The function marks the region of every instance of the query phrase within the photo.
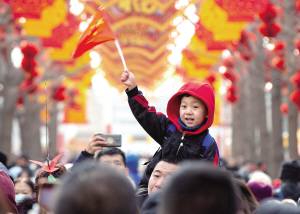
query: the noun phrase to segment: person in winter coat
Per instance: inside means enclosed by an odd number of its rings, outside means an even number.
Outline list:
[[[124,70],[121,76],[122,83],[128,87],[126,90],[130,107],[134,115],[140,124],[144,129],[161,147],[155,154],[148,165],[139,184],[137,192],[143,194],[142,190],[147,191],[148,182],[152,172],[157,163],[163,158],[174,156],[183,159],[197,159],[210,161],[214,167],[219,167],[219,157],[217,145],[215,141],[210,135],[208,129],[212,125],[214,117],[215,101],[214,92],[212,86],[206,83],[193,82],[189,82],[183,85],[176,94],[173,95],[168,102],[167,109],[168,118],[163,114],[156,111],[155,107],[150,107],[141,92],[138,90],[134,74],[128,70]]]
[[[300,181],[300,164],[295,160],[291,160],[283,163],[281,167],[280,175],[280,179],[282,180],[281,186],[274,191],[273,192],[273,197],[276,198],[283,200],[284,199],[292,199],[296,202],[297,202],[300,196],[300,188],[298,184]]]

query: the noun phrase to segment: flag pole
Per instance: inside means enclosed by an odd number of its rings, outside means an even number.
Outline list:
[[[124,58],[122,51],[119,44],[118,40],[116,38],[115,43],[121,58],[124,68],[124,70],[127,70],[127,68]]]

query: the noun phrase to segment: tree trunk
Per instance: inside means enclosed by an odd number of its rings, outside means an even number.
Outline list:
[[[272,81],[273,87],[271,91],[272,97],[272,105],[271,103],[272,109],[272,139],[270,147],[270,165],[268,168],[269,175],[273,178],[279,177],[278,176],[279,166],[280,166],[283,160],[283,155],[284,151],[282,141],[282,114],[280,108],[282,101],[281,92],[282,86],[281,75],[278,75],[278,71],[272,69]]]
[[[236,157],[243,156],[243,158],[246,154],[246,148],[243,137],[243,127],[245,127],[245,119],[241,119],[245,116],[245,98],[244,91],[241,86],[245,84],[244,83],[242,79],[239,83],[239,89],[240,95],[239,93],[240,99],[233,105],[232,112],[232,146],[231,144],[232,150],[232,157]]]
[[[257,38],[257,42],[252,47],[255,54],[253,59],[249,67],[249,73],[254,74],[252,78],[252,82],[254,83],[254,87],[255,95],[254,99],[256,102],[256,110],[254,115],[256,120],[254,123],[257,127],[259,133],[258,138],[258,145],[259,153],[257,154],[260,160],[268,167],[269,163],[269,148],[271,143],[270,140],[270,133],[267,127],[267,119],[266,100],[265,98],[266,96],[264,88],[265,86],[265,67],[264,63],[265,57],[265,53],[263,48],[260,47],[263,42],[262,38],[260,34],[256,33]],[[254,24],[256,30],[258,24]]]
[[[19,119],[22,141],[22,147],[21,145],[22,152],[26,154],[32,159],[40,161],[45,161],[45,157],[42,152],[41,144],[40,137],[41,139],[40,132],[40,106],[33,97],[35,95],[28,95],[24,97],[24,104],[25,110],[24,114],[19,117]]]
[[[293,52],[295,48],[293,41],[295,35],[292,34],[294,28],[295,22],[295,1],[291,1],[285,0],[283,5],[284,7],[284,28],[285,26],[284,36],[286,43],[286,53],[285,51],[286,59],[286,68],[288,79],[288,84],[289,96],[294,90],[294,88],[290,82],[290,77],[295,74],[296,67],[295,58]],[[289,144],[289,154],[291,159],[298,159],[299,157],[298,153],[297,140],[297,128],[298,110],[294,104],[289,100],[288,120]]]
[[[251,89],[251,82],[247,77],[246,83],[244,86],[243,90],[245,90],[245,101],[246,99],[245,112],[244,119],[246,123],[243,131],[244,139],[245,146],[246,148],[245,152],[246,152],[245,156],[246,160],[253,161],[251,162],[255,161],[255,126],[253,116],[253,111],[254,111],[252,103],[253,103],[253,95]]]

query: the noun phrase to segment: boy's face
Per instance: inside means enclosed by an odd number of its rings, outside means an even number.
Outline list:
[[[194,127],[200,125],[205,119],[207,115],[207,109],[205,104],[199,99],[192,96],[186,97],[185,95],[183,98],[182,96],[180,107],[180,118],[183,123],[188,127]]]

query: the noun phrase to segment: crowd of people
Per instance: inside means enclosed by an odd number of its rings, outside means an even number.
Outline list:
[[[120,148],[104,148],[87,157],[83,156],[93,141],[91,140],[86,150],[81,152],[69,168],[70,163],[65,164],[59,163],[54,166],[57,170],[51,173],[58,180],[52,184],[51,193],[43,191],[43,184],[48,183],[47,178],[50,174],[45,168],[39,168],[34,171],[31,170],[33,163],[29,163],[24,154],[18,158],[25,158],[24,162],[19,173],[12,173],[14,167],[19,166],[17,161],[15,166],[6,167],[6,162],[0,159],[0,213],[6,214],[10,213],[29,214],[43,213],[56,214],[77,214],[81,213],[94,214],[98,213],[111,214],[145,214],[208,213],[256,214],[265,213],[300,213],[300,207],[298,203],[300,196],[300,165],[297,160],[285,161],[280,168],[278,178],[272,179],[265,171],[265,167],[260,163],[255,164],[248,161],[230,163],[222,159],[219,168],[214,167],[207,161],[177,159],[175,156],[161,159],[156,165],[150,176],[146,192],[139,194],[138,181],[142,179],[138,169],[138,156],[131,154],[126,155]]]
[[[296,159],[284,162],[279,171],[280,175],[276,179],[272,179],[267,173],[264,163],[254,163],[240,159],[234,161],[222,159],[219,154],[217,143],[208,131],[214,120],[215,99],[213,89],[208,83],[189,82],[185,84],[170,98],[167,108],[167,116],[155,110],[138,89],[134,75],[128,70],[124,70],[121,76],[122,83],[127,86],[128,102],[133,114],[139,123],[144,129],[160,146],[149,162],[145,163],[146,167],[140,174],[138,170],[139,157],[133,154],[125,154],[121,149],[109,146],[101,133],[96,133],[92,136],[85,149],[70,163],[65,164],[59,163],[52,166],[41,163],[43,167],[32,171],[26,155],[19,156],[14,165],[7,168],[4,154],[1,155],[0,172],[0,214],[4,213],[35,214],[39,213],[60,214],[160,214],[260,214],[293,214],[300,213],[298,203],[300,196],[300,164]]]

